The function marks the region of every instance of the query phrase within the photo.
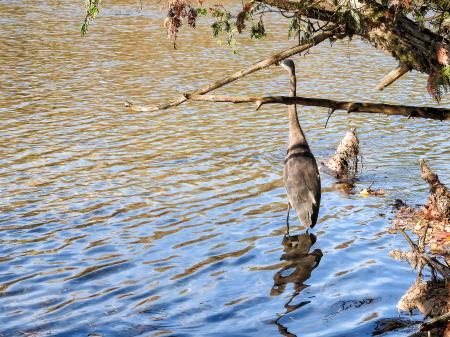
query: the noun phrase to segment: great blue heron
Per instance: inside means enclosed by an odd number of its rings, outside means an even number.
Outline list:
[[[321,196],[321,188],[320,177],[316,161],[310,149],[298,120],[296,105],[288,105],[289,125],[289,135],[287,155],[284,162],[284,184],[288,195],[287,226],[287,232],[289,235],[289,212],[291,207],[297,211],[298,218],[302,224],[310,228],[316,224],[318,216]],[[281,66],[288,71],[290,78],[290,97],[296,97],[296,85],[295,66],[292,60],[288,59],[281,62]]]

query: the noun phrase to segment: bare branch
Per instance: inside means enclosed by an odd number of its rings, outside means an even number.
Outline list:
[[[333,32],[331,30],[317,35],[306,43],[301,45],[284,50],[273,55],[261,61],[254,64],[248,68],[237,72],[231,75],[199,89],[193,91],[170,101],[156,106],[152,106],[148,107],[135,105],[130,102],[125,102],[125,106],[130,108],[134,111],[141,112],[151,112],[165,109],[179,105],[187,100],[186,95],[201,95],[221,87],[227,84],[235,81],[245,76],[274,64],[278,63],[284,59],[304,51],[316,45],[333,36]]]
[[[425,107],[385,104],[341,101],[317,98],[280,96],[267,96],[263,97],[241,96],[209,95],[186,94],[186,99],[197,101],[225,102],[238,103],[256,103],[258,108],[265,104],[297,104],[305,106],[312,106],[323,107],[338,110],[344,110],[353,113],[377,113],[389,115],[398,115],[433,119],[440,120],[450,120],[450,109],[429,107]]]
[[[450,274],[450,268],[441,263],[433,257],[429,257],[427,254],[420,252],[418,247],[400,226],[396,226],[396,228],[404,237],[410,246],[412,250],[415,254],[426,262],[431,268],[436,270],[438,272],[445,277],[448,277]]]
[[[411,68],[407,65],[403,63],[400,63],[399,66],[394,69],[385,76],[382,80],[375,88],[381,91],[382,90],[391,84],[398,79],[411,70]]]

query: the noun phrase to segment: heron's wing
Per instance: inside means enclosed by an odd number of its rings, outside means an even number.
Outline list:
[[[314,157],[298,157],[292,158],[285,164],[284,175],[285,187],[289,194],[298,195],[299,200],[305,202],[309,200],[310,192],[314,192],[312,196],[315,196],[317,191],[320,191],[320,177],[316,162]]]
[[[284,181],[288,196],[292,206],[298,211],[304,209],[311,215],[311,220],[312,224],[316,223],[321,194],[320,177],[316,162],[314,156],[299,156],[288,160],[285,165],[284,174]]]

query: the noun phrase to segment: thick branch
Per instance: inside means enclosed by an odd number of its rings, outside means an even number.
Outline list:
[[[316,45],[333,36],[331,31],[327,31],[316,36],[307,43],[281,51],[257,63],[246,69],[237,72],[229,76],[219,80],[211,84],[186,94],[185,95],[162,104],[155,106],[148,107],[135,105],[130,102],[126,102],[125,106],[130,108],[134,111],[148,112],[161,110],[176,106],[186,101],[187,100],[186,95],[201,95],[221,87],[227,84],[235,81],[245,76],[274,64],[278,63],[284,59],[304,51]]]
[[[421,26],[401,13],[391,13],[387,7],[378,1],[371,0],[367,1],[337,2],[329,0],[319,1],[263,0],[257,1],[282,10],[294,12],[310,18],[332,23],[339,27],[344,28],[351,34],[359,35],[377,49],[385,51],[412,69],[429,74],[440,70],[442,66],[438,60],[438,50],[444,37],[432,31]],[[348,15],[350,9],[353,13],[357,12],[358,19],[349,20]],[[446,48],[449,53],[450,48]]]
[[[327,99],[300,97],[276,96],[257,97],[245,96],[204,95],[188,94],[185,99],[197,101],[228,102],[235,103],[250,103],[252,102],[257,104],[257,109],[264,104],[297,104],[305,106],[315,106],[328,108],[338,110],[346,110],[347,112],[368,113],[377,113],[389,115],[398,115],[410,117],[416,117],[443,120],[450,120],[450,109],[427,107],[408,106],[387,104],[367,103],[357,102],[339,101]]]
[[[377,86],[376,89],[381,90],[382,90],[388,86],[401,77],[409,71],[411,70],[409,66],[403,63],[400,63],[398,67],[397,67],[387,74]]]

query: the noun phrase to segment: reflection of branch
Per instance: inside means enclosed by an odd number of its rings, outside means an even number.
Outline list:
[[[339,101],[327,99],[303,97],[273,96],[236,96],[212,95],[186,94],[185,99],[197,101],[225,102],[238,103],[255,103],[257,111],[263,104],[295,104],[307,106],[315,106],[329,108],[337,110],[344,110],[350,113],[377,113],[389,115],[398,115],[410,117],[417,117],[441,120],[450,120],[450,109],[429,107],[425,107],[385,104],[357,102],[343,101]]]
[[[280,316],[274,323],[276,324],[280,333],[281,334],[286,337],[296,337],[298,336],[294,334],[290,332],[289,332],[287,328],[279,322],[280,318],[284,316]]]
[[[281,51],[257,63],[246,69],[237,72],[231,75],[206,86],[188,93],[185,95],[162,104],[148,107],[135,105],[130,102],[126,102],[125,106],[130,108],[134,111],[149,112],[161,110],[176,106],[187,101],[186,95],[193,94],[201,95],[221,87],[227,84],[235,81],[247,75],[277,63],[291,56],[307,50],[333,36],[334,32],[328,31],[317,35],[310,40],[307,43]]]

